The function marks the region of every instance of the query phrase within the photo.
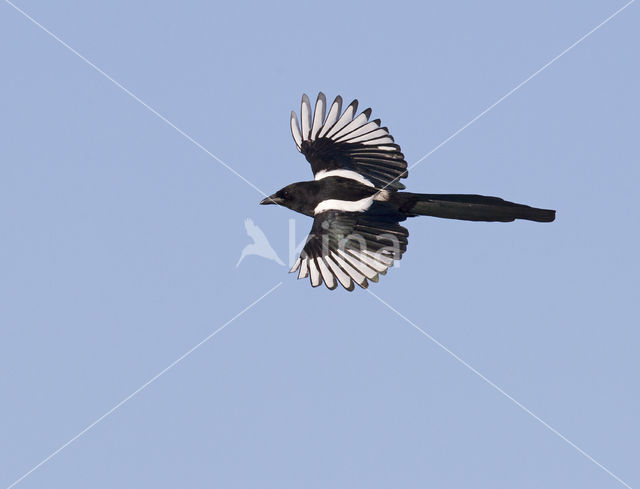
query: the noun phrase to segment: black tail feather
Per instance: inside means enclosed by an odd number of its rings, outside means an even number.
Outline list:
[[[417,194],[406,192],[396,194],[400,201],[400,209],[408,216],[424,215],[442,218],[475,221],[491,221],[510,222],[516,219],[521,219],[539,222],[552,222],[555,218],[555,210],[541,209],[511,202],[495,197],[466,194]]]

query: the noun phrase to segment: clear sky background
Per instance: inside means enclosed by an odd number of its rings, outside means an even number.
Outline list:
[[[314,289],[274,262],[251,256],[234,267],[246,243],[245,217],[260,225],[283,260],[287,258],[289,218],[295,218],[297,242],[307,234],[312,221],[282,208],[258,206],[260,194],[9,6],[0,1],[0,322],[0,486],[6,487],[279,282],[283,285],[164,375],[15,486],[23,488],[541,488],[623,488],[621,484],[365,291]],[[406,186],[416,192],[479,193],[558,210],[556,223],[474,223],[421,218],[406,222],[411,234],[405,259],[370,289],[630,485],[640,486],[639,223],[640,5],[635,3],[412,170]],[[265,192],[312,176],[290,135],[288,119],[303,92],[357,98],[389,127],[410,165],[623,5],[620,1],[357,2],[108,2],[19,0],[16,4]]]

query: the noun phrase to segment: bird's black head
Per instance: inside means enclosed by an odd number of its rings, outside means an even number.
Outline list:
[[[264,199],[260,202],[261,205],[274,204],[283,206],[295,211],[308,215],[313,215],[313,210],[316,200],[312,194],[311,188],[306,188],[314,182],[299,182],[286,186],[274,194]]]

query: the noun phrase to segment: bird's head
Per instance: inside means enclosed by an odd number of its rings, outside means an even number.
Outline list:
[[[286,186],[272,195],[263,199],[260,203],[262,205],[274,204],[286,207],[290,209],[304,214],[311,215],[308,208],[310,203],[310,199],[308,194],[308,190],[305,184],[308,182],[300,182]]]

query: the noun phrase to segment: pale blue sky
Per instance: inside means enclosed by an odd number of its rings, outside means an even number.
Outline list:
[[[19,488],[426,488],[623,488],[621,484],[365,292],[313,289],[273,262],[250,256],[234,267],[247,240],[243,220],[251,217],[286,259],[290,217],[301,240],[312,222],[285,209],[258,206],[261,195],[4,2],[0,6],[0,135],[0,393],[0,487],[6,487],[280,281],[284,285],[20,483]],[[635,3],[411,171],[409,191],[479,193],[558,210],[557,222],[496,224],[417,219],[406,222],[412,236],[402,264],[370,289],[633,487],[640,484],[639,287],[638,131],[640,126],[639,7]],[[134,2],[22,1],[16,4],[267,193],[312,176],[288,129],[289,110],[297,109],[302,92],[357,98],[388,126],[411,164],[623,5],[614,1],[360,2]]]

